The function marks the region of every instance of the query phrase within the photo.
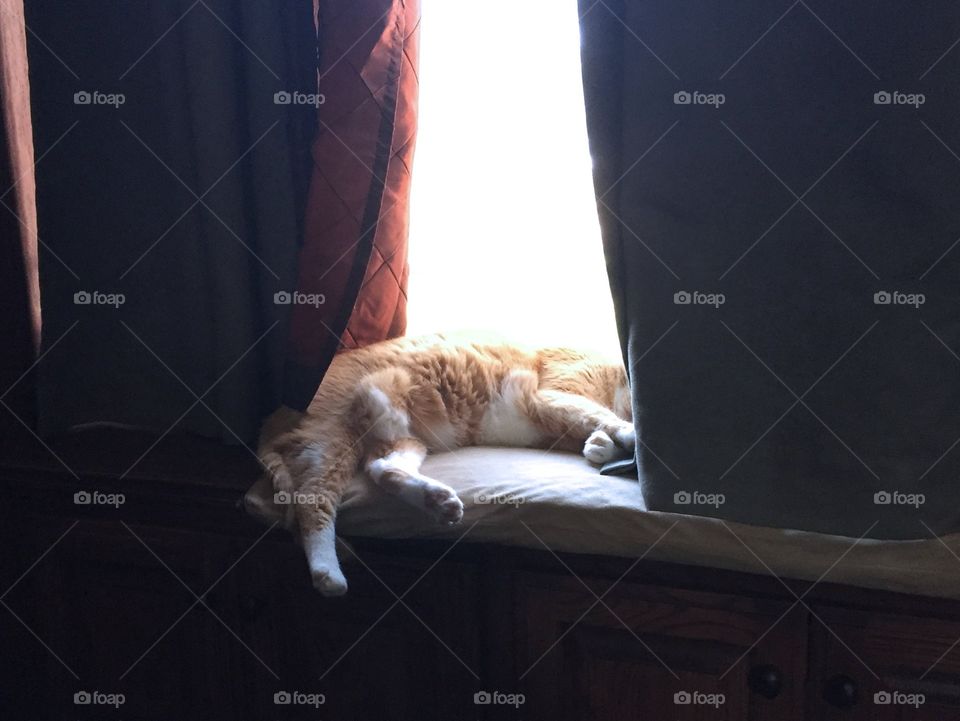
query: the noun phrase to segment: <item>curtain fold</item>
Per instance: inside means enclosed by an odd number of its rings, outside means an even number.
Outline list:
[[[418,36],[420,5],[419,0],[371,0],[359,3],[346,0],[320,0],[318,16],[320,54],[319,88],[325,102],[318,107],[318,133],[313,145],[313,168],[291,320],[283,402],[292,408],[305,411],[335,353],[342,347],[356,347],[402,335],[405,328],[409,186],[416,127]]]
[[[0,322],[0,333],[6,349],[0,358],[0,399],[7,409],[0,409],[0,437],[6,439],[23,433],[21,422],[31,425],[35,419],[35,377],[30,371],[39,344],[40,332],[40,297],[37,267],[37,245],[33,140],[31,129],[26,34],[23,22],[23,2],[9,1],[2,6],[3,21],[0,25],[0,106],[3,134],[0,150],[0,236],[0,307],[4,308]]]
[[[955,7],[880,2],[861,7],[814,0],[779,9],[758,1],[738,4],[580,0],[585,98],[599,214],[625,358],[630,371],[640,443],[638,454],[644,498],[651,509],[854,536],[917,538],[960,528],[955,479],[960,472],[960,295],[958,291],[960,218],[960,137],[955,122],[960,113],[960,16]]]

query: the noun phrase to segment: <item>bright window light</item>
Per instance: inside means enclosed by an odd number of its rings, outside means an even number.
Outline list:
[[[422,13],[419,130],[412,186],[408,334],[464,330],[489,330],[523,342],[593,349],[620,356],[613,310],[604,262],[588,151],[580,62],[576,0],[514,0],[505,13],[481,12],[475,3],[440,0],[424,0]]]

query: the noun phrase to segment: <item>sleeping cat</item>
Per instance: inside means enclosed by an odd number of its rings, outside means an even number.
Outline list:
[[[585,353],[564,349],[525,350],[513,345],[465,341],[439,335],[415,339],[403,338],[341,353],[335,358],[306,414],[289,431],[271,431],[269,422],[262,433],[259,454],[277,492],[288,492],[296,501],[290,508],[300,532],[315,588],[327,596],[341,595],[348,589],[335,552],[335,515],[344,489],[360,467],[381,488],[433,516],[440,524],[455,524],[461,520],[464,507],[453,488],[421,474],[419,469],[427,453],[475,445],[500,445],[581,451],[591,463],[601,464],[634,449],[635,437],[626,374],[621,364],[611,364]]]

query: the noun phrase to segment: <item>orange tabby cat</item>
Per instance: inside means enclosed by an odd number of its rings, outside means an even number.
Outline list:
[[[427,453],[474,445],[500,445],[578,450],[590,461],[600,465],[624,451],[633,452],[635,439],[626,375],[622,365],[604,362],[588,354],[566,349],[524,350],[512,345],[463,341],[440,335],[415,339],[403,338],[341,353],[334,360],[305,416],[290,430],[275,432],[268,423],[261,436],[260,459],[272,477],[275,491],[285,492],[296,501],[290,506],[307,556],[314,585],[323,595],[341,595],[348,588],[336,556],[334,520],[343,490],[360,466],[384,490],[434,516],[443,525],[461,521],[464,506],[452,488],[418,472]]]

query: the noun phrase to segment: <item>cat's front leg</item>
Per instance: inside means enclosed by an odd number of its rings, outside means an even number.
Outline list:
[[[632,453],[636,448],[636,433],[635,426],[631,423],[626,423],[614,433],[614,440],[618,446]]]
[[[624,450],[633,454],[636,444],[635,430],[632,424],[624,423],[621,427],[611,430],[612,434],[602,429],[596,429],[588,437],[583,448],[583,456],[592,463],[599,465],[609,462],[625,455]]]

